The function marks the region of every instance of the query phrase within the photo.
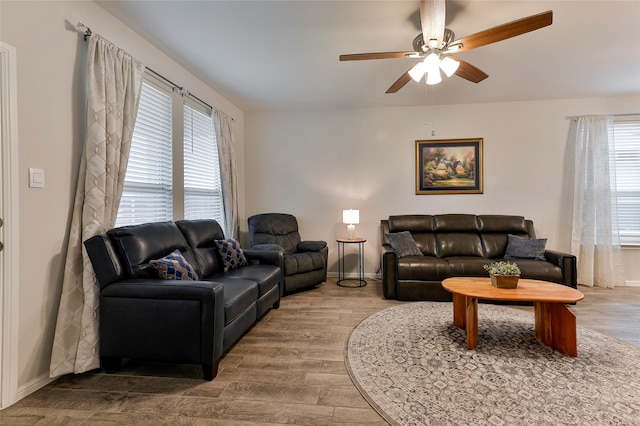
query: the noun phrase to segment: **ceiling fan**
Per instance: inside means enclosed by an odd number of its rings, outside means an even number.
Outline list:
[[[477,83],[488,77],[486,73],[471,64],[453,56],[454,53],[459,53],[524,34],[552,24],[552,11],[548,11],[503,24],[456,40],[454,32],[445,27],[445,0],[420,0],[420,18],[422,31],[413,41],[413,51],[366,53],[340,55],[340,61],[398,58],[412,58],[423,59],[406,72],[391,85],[385,93],[395,93],[412,79],[419,82],[424,74],[427,84],[438,84],[441,80],[440,69],[449,77],[454,74],[469,81]]]

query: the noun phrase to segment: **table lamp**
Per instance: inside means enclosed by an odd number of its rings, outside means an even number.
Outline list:
[[[348,239],[352,240],[356,238],[355,235],[355,225],[359,223],[359,210],[348,209],[350,210],[343,210],[343,223],[347,225]]]

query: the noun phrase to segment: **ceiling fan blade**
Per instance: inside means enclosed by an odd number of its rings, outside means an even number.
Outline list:
[[[417,54],[417,52],[409,51],[404,51],[402,52],[388,52],[370,53],[348,54],[340,55],[340,61],[366,60],[377,59],[400,58],[407,58],[408,56]]]
[[[398,92],[401,88],[405,86],[411,79],[410,74],[409,76],[409,71],[407,71],[399,78],[393,83],[385,93],[389,94]]]
[[[461,48],[453,51],[456,53],[476,48],[493,43],[517,36],[539,29],[552,24],[552,18],[553,12],[550,10],[545,12],[527,17],[501,25],[464,37],[449,44],[454,47],[458,44],[462,44]]]
[[[430,39],[436,39],[438,49],[442,44],[445,27],[445,19],[446,11],[445,0],[420,0],[420,18],[424,42],[428,47]]]
[[[472,82],[477,83],[487,78],[489,74],[487,74],[478,68],[474,66],[469,63],[458,58],[455,58],[460,64],[458,68],[455,73],[455,75]]]

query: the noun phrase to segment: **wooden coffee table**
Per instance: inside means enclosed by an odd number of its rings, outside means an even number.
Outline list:
[[[501,301],[521,301],[534,303],[536,338],[543,343],[552,348],[569,355],[577,357],[576,326],[576,316],[563,304],[581,301],[585,296],[579,291],[567,286],[539,280],[519,279],[517,289],[501,289],[492,286],[489,278],[448,278],[441,283],[445,289],[453,293],[453,324],[467,332],[467,349],[474,349],[478,343],[478,299],[483,299]]]

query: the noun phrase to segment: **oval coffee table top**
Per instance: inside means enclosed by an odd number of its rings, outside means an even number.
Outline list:
[[[519,279],[516,289],[509,289],[497,288],[492,285],[490,278],[472,277],[454,277],[443,280],[441,285],[450,292],[481,299],[510,301],[545,302],[564,303],[577,302],[583,299],[584,295],[580,291],[564,285],[539,280],[523,279]]]

